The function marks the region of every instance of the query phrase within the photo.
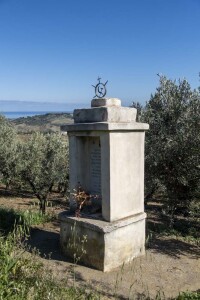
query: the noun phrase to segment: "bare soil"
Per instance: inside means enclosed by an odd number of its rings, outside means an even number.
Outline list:
[[[70,285],[74,284],[88,290],[92,289],[98,291],[101,299],[134,299],[142,297],[144,295],[148,295],[154,298],[158,293],[167,299],[176,296],[183,291],[198,291],[200,288],[200,250],[198,246],[184,241],[172,236],[165,237],[155,236],[151,238],[150,246],[147,250],[145,256],[135,259],[129,264],[123,266],[111,272],[106,273],[80,265],[73,265],[72,261],[61,254],[59,243],[59,223],[56,219],[55,221],[38,226],[34,226],[31,231],[31,236],[28,242],[31,247],[38,249],[38,257],[52,274],[57,281]],[[33,204],[38,200],[30,195],[17,195],[14,193],[8,193],[0,189],[0,206],[4,206],[16,209],[34,209]],[[66,200],[54,195],[52,202],[57,205],[47,209],[57,214],[67,208]],[[153,219],[156,227],[157,220],[151,213],[149,220]]]

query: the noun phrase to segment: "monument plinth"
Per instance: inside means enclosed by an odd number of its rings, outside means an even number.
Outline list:
[[[72,224],[76,224],[77,236],[87,235],[86,254],[81,258],[82,262],[88,265],[104,271],[109,271],[138,256],[144,254],[145,248],[145,221],[146,215],[144,212],[144,145],[145,131],[150,127],[146,124],[136,122],[137,109],[133,108],[121,107],[121,100],[114,98],[92,99],[91,109],[76,109],[74,112],[74,124],[64,125],[61,130],[67,132],[69,137],[70,184],[71,192],[80,183],[84,190],[93,195],[98,195],[96,202],[98,202],[102,213],[86,215],[77,218],[66,212],[60,213],[61,227],[61,246],[63,251],[66,255],[73,256],[72,250],[68,246]],[[72,196],[70,200],[71,210],[77,205]]]

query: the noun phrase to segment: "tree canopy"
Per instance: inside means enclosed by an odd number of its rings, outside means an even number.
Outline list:
[[[159,185],[163,185],[168,201],[167,203],[172,213],[180,204],[188,207],[192,199],[199,199],[199,175],[200,163],[199,159],[200,133],[199,127],[200,123],[200,95],[198,90],[192,90],[186,79],[175,81],[168,79],[164,76],[159,76],[159,86],[156,91],[151,97],[144,107],[140,107],[139,116],[140,121],[146,122],[150,124],[150,129],[147,133],[146,138],[146,163],[145,161],[147,194],[151,195]],[[140,105],[135,103],[132,105],[137,108]]]
[[[40,202],[40,208],[43,213],[45,213],[46,202],[53,186],[56,186],[66,191],[69,177],[68,166],[68,146],[67,139],[63,139],[62,135],[58,133],[45,134],[37,133],[32,134],[31,137],[23,141],[19,139],[12,125],[4,117],[0,116],[0,172],[7,187],[11,184],[17,185],[19,189],[21,185],[29,186]]]
[[[18,154],[17,149],[17,135],[13,127],[6,118],[0,115],[0,172],[3,176],[4,181],[8,187],[14,178],[17,172],[17,158]]]

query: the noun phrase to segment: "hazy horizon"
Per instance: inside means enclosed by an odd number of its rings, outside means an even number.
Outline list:
[[[91,99],[87,102],[61,102],[33,101],[13,100],[0,100],[0,112],[20,112],[18,111],[25,112],[30,111],[39,112],[48,111],[57,112],[68,111],[72,111],[77,108],[89,108],[92,99]],[[122,101],[122,106],[127,106],[131,105],[131,102],[127,101]]]
[[[47,102],[31,101],[11,100],[0,100],[0,112],[30,112],[28,111],[41,112],[46,111],[53,112],[72,111],[77,108],[87,107],[87,103],[69,103]]]

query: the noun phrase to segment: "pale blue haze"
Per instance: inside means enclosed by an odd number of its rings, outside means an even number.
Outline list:
[[[97,77],[101,76],[103,81],[108,80],[108,96],[121,98],[127,106],[132,100],[144,102],[149,99],[151,93],[154,93],[158,83],[157,73],[162,73],[173,79],[186,77],[194,89],[199,86],[200,56],[200,0],[84,0],[0,0],[0,100],[14,100],[58,103],[75,106],[80,103],[81,107],[87,105],[95,94],[92,87],[96,82]],[[15,108],[16,101],[9,104],[12,112]],[[0,111],[3,110],[0,101]]]

